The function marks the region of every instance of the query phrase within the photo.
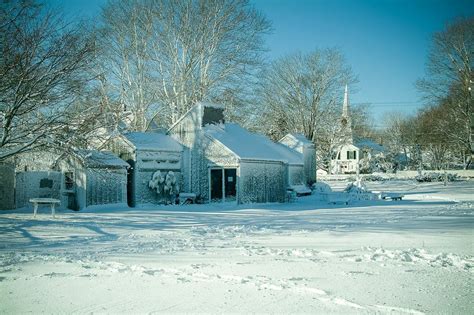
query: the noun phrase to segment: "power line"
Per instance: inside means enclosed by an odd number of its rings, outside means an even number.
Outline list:
[[[353,103],[351,104],[356,106],[359,105],[367,105],[377,107],[392,107],[396,106],[407,107],[420,107],[425,105],[418,102],[373,102],[375,103],[367,102],[359,102],[357,103]]]
[[[407,104],[420,103],[417,101],[386,101],[374,102],[366,101],[368,102],[363,102],[353,103],[356,104],[363,104],[367,103],[376,104]]]

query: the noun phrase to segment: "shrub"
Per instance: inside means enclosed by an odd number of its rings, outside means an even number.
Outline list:
[[[372,174],[370,175],[365,176],[362,178],[366,181],[384,181],[385,179],[383,177],[379,175]]]
[[[332,192],[332,191],[331,187],[327,184],[323,182],[315,182],[311,187],[312,191],[315,193],[328,193]]]
[[[458,179],[458,175],[457,174],[447,173],[426,173],[415,176],[415,180],[418,182],[442,182],[446,180],[452,182],[450,181],[454,181]]]

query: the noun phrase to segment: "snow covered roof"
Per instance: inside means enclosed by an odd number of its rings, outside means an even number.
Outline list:
[[[302,155],[292,150],[281,144],[272,142],[270,139],[262,135],[252,133],[236,124],[232,123],[228,123],[220,125],[208,125],[203,128],[206,135],[220,142],[242,159],[270,160],[275,161],[282,161],[291,164],[303,164]]]
[[[169,136],[164,134],[149,132],[131,132],[124,134],[124,137],[135,146],[136,149],[145,150],[150,150],[175,151],[182,151],[182,146],[175,140]]]
[[[294,137],[295,139],[303,144],[312,144],[312,142],[306,138],[303,134],[297,133],[291,133],[287,135]]]
[[[278,142],[293,150],[297,152],[302,154],[307,147],[313,147],[314,149],[314,144],[303,135],[298,133],[288,133]]]
[[[362,139],[358,141],[357,140],[356,145],[360,148],[367,148],[377,152],[383,152],[385,151],[384,147],[380,145],[369,139]]]
[[[352,144],[347,144],[343,145],[339,147],[339,151],[345,151],[352,150],[359,151],[360,149],[359,147]]]
[[[78,158],[83,162],[85,166],[93,168],[118,168],[129,167],[129,164],[124,161],[116,156],[111,152],[107,151],[85,150],[78,150],[74,152]]]

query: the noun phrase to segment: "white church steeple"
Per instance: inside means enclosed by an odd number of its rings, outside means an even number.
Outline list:
[[[347,83],[345,87],[342,115],[341,120],[342,134],[344,138],[344,142],[346,142],[346,144],[352,144],[353,142],[352,128],[351,121],[349,104],[348,89]]]
[[[348,118],[349,116],[349,108],[348,91],[348,87],[346,83],[345,88],[344,96],[343,109],[342,116]]]

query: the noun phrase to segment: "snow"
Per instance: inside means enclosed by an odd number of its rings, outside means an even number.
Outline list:
[[[118,168],[129,167],[128,163],[127,163],[113,154],[112,152],[107,151],[85,150],[78,150],[74,153],[84,162],[85,166],[93,168],[101,168],[106,167],[108,168],[113,167]]]
[[[313,143],[302,134],[298,133],[290,133],[286,135],[278,142],[284,142],[291,141],[296,149],[297,146],[298,147],[302,147],[306,145],[313,145]]]
[[[133,209],[104,207],[80,212],[58,211],[55,220],[44,210],[33,220],[31,209],[0,211],[0,313],[153,313],[258,313],[411,314],[434,313],[472,314],[474,310],[472,297],[474,266],[473,234],[474,214],[474,186],[472,181],[453,182],[444,187],[442,183],[421,183],[391,180],[384,183],[374,182],[366,183],[368,189],[405,194],[403,201],[366,201],[352,202],[348,205],[331,205],[318,199],[316,195],[298,198],[294,203],[249,205],[219,204],[177,206],[161,206]],[[348,182],[328,182],[333,191],[341,192]]]
[[[208,125],[203,128],[206,135],[220,142],[221,143],[242,159],[281,161],[291,164],[302,165],[303,163],[303,159],[301,154],[281,144],[273,142],[265,136],[250,132],[236,124],[232,123],[227,123],[220,125]]]
[[[153,150],[181,152],[183,150],[181,145],[171,137],[167,135],[158,133],[144,132],[131,132],[125,134],[126,139],[134,145],[136,149],[143,150]]]

